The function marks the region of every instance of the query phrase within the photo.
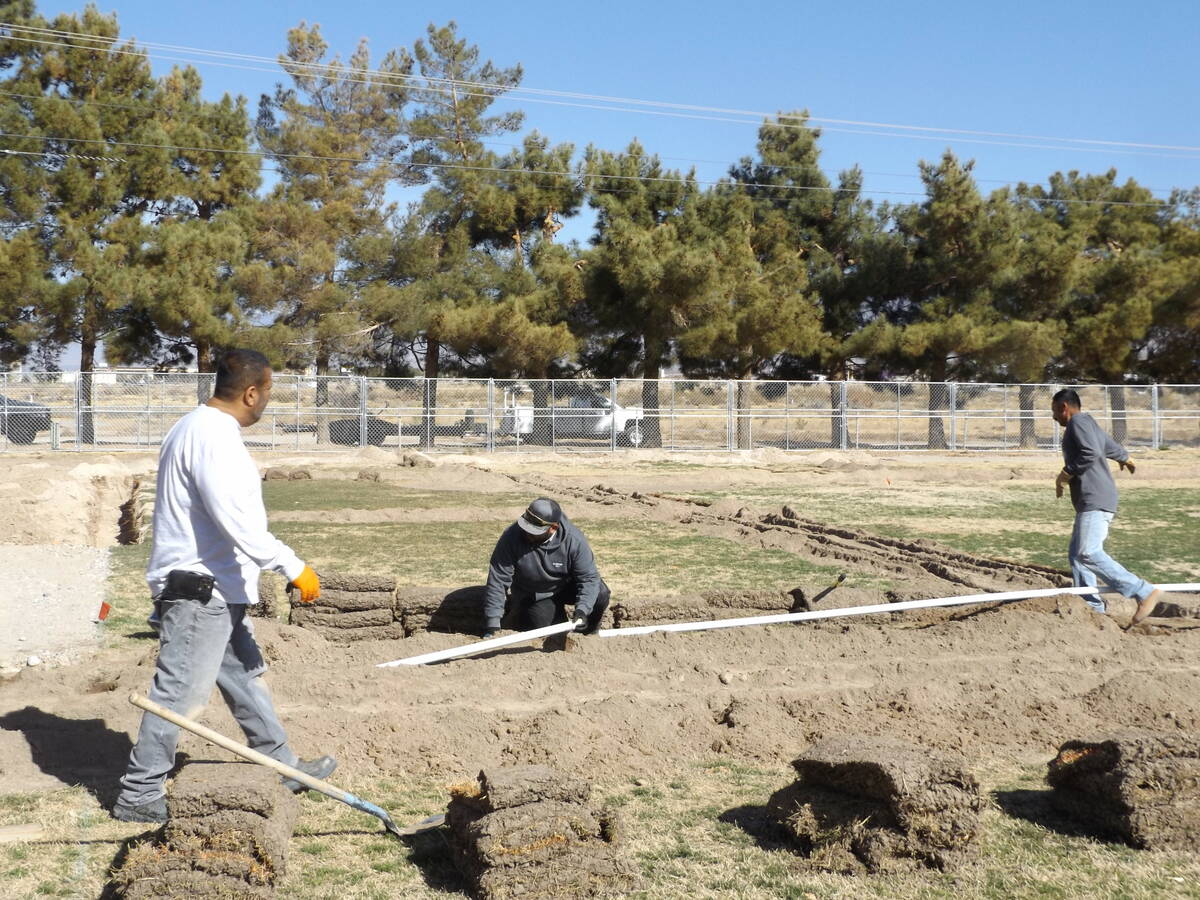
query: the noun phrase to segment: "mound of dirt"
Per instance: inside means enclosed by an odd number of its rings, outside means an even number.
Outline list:
[[[5,470],[0,477],[0,531],[6,542],[16,544],[70,544],[106,548],[116,543],[119,535],[119,508],[131,498],[135,476],[153,465],[144,457],[119,458],[105,455],[80,464],[76,455],[51,455],[45,458],[17,458],[13,461],[6,460]]]
[[[456,864],[470,885],[472,895],[487,900],[515,898],[573,898],[621,894],[636,889],[639,880],[636,867],[623,856],[617,812],[593,807],[589,802],[590,784],[541,765],[495,769],[479,773],[477,783],[453,787],[447,816],[450,832],[449,842]]]
[[[134,847],[112,879],[126,898],[198,897],[257,898],[273,896],[273,886],[286,872],[287,847],[299,812],[299,803],[270,770],[255,765],[224,763],[195,763],[185,766],[168,791],[170,819],[155,842]]]
[[[1091,831],[1118,837],[1137,848],[1200,850],[1200,738],[1195,734],[1128,733],[1094,740],[1073,740],[1062,744],[1056,757],[1049,763],[1046,779],[1053,789],[1052,799],[1056,806]]]
[[[860,735],[847,735],[821,742],[793,762],[799,776],[795,783],[773,794],[767,810],[784,826],[811,868],[849,874],[866,871],[872,873],[919,866],[948,870],[963,862],[978,832],[983,801],[977,782],[961,758],[932,755],[919,746],[883,738]]]

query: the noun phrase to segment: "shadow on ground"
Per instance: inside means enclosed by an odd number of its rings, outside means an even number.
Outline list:
[[[744,805],[727,810],[718,816],[720,822],[733,825],[752,837],[760,848],[767,851],[781,851],[796,852],[795,841],[782,826],[769,814],[767,806]]]
[[[0,716],[0,729],[22,732],[29,746],[33,762],[46,774],[66,784],[82,786],[92,794],[105,809],[110,809],[119,791],[118,780],[124,772],[132,746],[128,734],[109,729],[102,719],[69,719],[28,706]]]
[[[453,864],[451,851],[447,841],[449,829],[445,827],[439,827],[400,839],[409,848],[408,861],[418,868],[426,884],[433,889],[448,892],[466,892],[466,883]]]
[[[994,792],[993,796],[1000,809],[1009,816],[1024,820],[1064,836],[1087,838],[1104,843],[1115,844],[1123,843],[1111,836],[1065,815],[1055,808],[1051,800],[1052,790],[1015,789]]]

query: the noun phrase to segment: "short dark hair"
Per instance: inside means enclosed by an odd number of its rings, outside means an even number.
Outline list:
[[[266,357],[258,351],[246,349],[232,349],[223,353],[217,362],[214,395],[218,399],[229,400],[237,398],[250,386],[263,386],[270,364]]]
[[[1055,393],[1052,398],[1052,403],[1061,403],[1076,408],[1081,408],[1081,401],[1079,395],[1074,389],[1064,388]]]

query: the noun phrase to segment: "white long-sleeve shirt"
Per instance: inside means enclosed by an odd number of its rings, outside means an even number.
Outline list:
[[[215,578],[214,594],[231,604],[257,603],[259,573],[263,568],[283,573],[290,581],[300,575],[305,565],[293,551],[269,532],[258,471],[241,438],[240,425],[232,415],[204,404],[179,420],[168,433],[160,452],[153,523],[153,545],[146,578],[153,596],[157,597],[165,587],[167,572],[177,569],[210,574]]]

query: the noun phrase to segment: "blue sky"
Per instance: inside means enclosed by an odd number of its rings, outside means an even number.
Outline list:
[[[118,12],[123,34],[148,41],[274,57],[284,48],[286,30],[300,21],[319,22],[332,50],[348,55],[362,37],[368,39],[375,59],[394,46],[410,46],[429,22],[458,21],[459,32],[499,65],[523,64],[528,87],[770,112],[806,108],[815,116],[956,129],[1200,147],[1200,79],[1195,59],[1200,30],[1200,4],[1192,0],[1142,0],[1141,4],[1069,0],[1018,0],[1001,5],[964,2],[742,2],[608,2],[599,4],[302,2],[101,0],[100,9]],[[878,191],[919,192],[915,165],[950,146],[962,157],[975,158],[981,184],[1042,180],[1054,170],[1104,171],[1111,166],[1159,191],[1200,184],[1200,152],[1080,146],[1062,151],[971,142],[969,136],[921,138],[843,133],[825,126],[823,162],[831,173],[857,162],[867,173],[867,187]],[[557,141],[619,149],[635,136],[674,165],[696,165],[702,177],[721,177],[729,162],[753,151],[755,126],[520,102],[528,123]],[[253,102],[279,78],[271,73],[199,65],[209,93],[243,93]],[[45,15],[82,7],[42,2]],[[1052,142],[981,138],[993,142],[1047,144]],[[156,72],[165,72],[171,62],[155,59]]]
[[[881,200],[918,200],[917,160],[937,158],[945,148],[977,161],[975,174],[984,190],[1015,181],[1042,181],[1054,170],[1104,171],[1111,167],[1165,196],[1171,188],[1200,186],[1200,79],[1196,59],[1200,6],[1196,0],[1143,0],[1138,4],[1108,0],[1017,0],[1004,4],[957,2],[690,2],[520,3],[304,2],[101,0],[100,9],[117,12],[123,35],[145,41],[274,57],[284,48],[287,29],[303,20],[320,23],[332,50],[346,57],[365,36],[377,61],[389,48],[412,45],[430,22],[457,21],[461,33],[499,66],[523,64],[525,87],[767,112],[807,108],[813,116],[914,126],[1175,146],[1194,149],[1149,149],[964,135],[860,134],[857,126],[827,126],[821,142],[823,167],[832,174],[857,162],[864,170],[866,188]],[[717,179],[740,156],[753,153],[756,125],[521,102],[528,130],[535,128],[554,140],[619,150],[635,136],[672,167],[695,167],[701,179]],[[200,64],[208,95],[245,94],[255,109],[259,94],[270,91],[280,74]],[[42,1],[38,9],[47,16],[83,7]],[[590,229],[587,219],[567,228],[563,236],[585,240]],[[170,60],[153,59],[157,74],[169,70]]]

